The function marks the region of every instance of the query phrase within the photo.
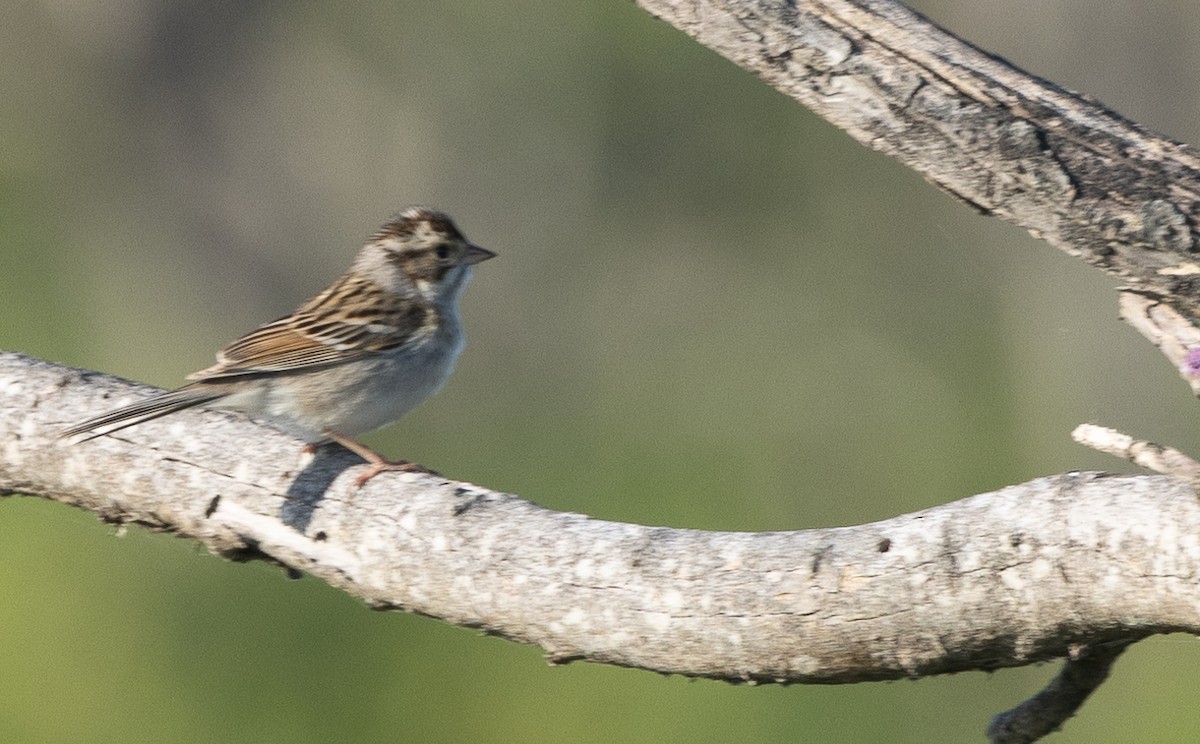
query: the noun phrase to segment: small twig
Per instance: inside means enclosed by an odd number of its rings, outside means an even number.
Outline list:
[[[1119,316],[1155,345],[1179,371],[1182,378],[1189,383],[1195,395],[1200,396],[1200,366],[1197,362],[1195,350],[1200,349],[1200,331],[1170,305],[1151,294],[1125,290],[1119,294]]]
[[[1110,428],[1089,424],[1081,424],[1072,433],[1073,439],[1079,443],[1105,453],[1119,457],[1156,472],[1185,479],[1194,482],[1200,482],[1200,462],[1174,448],[1136,439]]]
[[[1060,728],[1107,678],[1114,662],[1133,641],[1120,640],[1109,643],[1082,648],[1073,658],[1067,660],[1059,674],[1039,693],[1012,709],[994,716],[988,727],[987,736],[991,744],[1026,744],[1036,741]]]

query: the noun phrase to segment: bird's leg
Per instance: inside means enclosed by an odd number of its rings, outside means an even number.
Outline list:
[[[419,464],[404,460],[389,460],[360,442],[343,436],[333,431],[326,431],[322,433],[329,439],[363,458],[370,466],[367,471],[355,479],[355,488],[360,488],[377,475],[386,471],[394,471],[420,473],[436,475],[440,474]],[[315,449],[315,445],[307,445],[306,450],[310,447]]]

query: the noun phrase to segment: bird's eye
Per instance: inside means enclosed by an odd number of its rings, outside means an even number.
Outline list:
[[[439,260],[446,260],[449,256],[450,251],[448,246],[443,244],[438,246],[435,251],[436,255]]]

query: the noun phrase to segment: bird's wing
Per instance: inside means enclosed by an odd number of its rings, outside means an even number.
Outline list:
[[[401,346],[431,331],[436,321],[436,309],[418,300],[401,297],[367,280],[347,275],[289,315],[264,325],[235,341],[218,353],[217,364],[188,376],[189,380],[209,380],[267,373],[285,373],[352,360]]]

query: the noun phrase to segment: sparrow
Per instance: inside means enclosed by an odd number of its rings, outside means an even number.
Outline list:
[[[306,452],[333,441],[363,457],[371,466],[354,481],[359,488],[382,471],[432,472],[408,460],[390,461],[353,438],[392,423],[437,392],[449,378],[466,341],[458,310],[460,297],[476,265],[497,255],[468,241],[445,213],[424,207],[410,207],[383,225],[361,248],[348,271],[325,290],[285,316],[261,326],[221,349],[214,365],[187,376],[191,383],[62,429],[59,438],[80,442],[195,406],[238,411],[268,423],[306,442]]]

